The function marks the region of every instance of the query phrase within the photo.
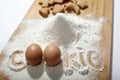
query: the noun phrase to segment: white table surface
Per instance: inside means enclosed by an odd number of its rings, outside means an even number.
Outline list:
[[[19,24],[22,19],[32,4],[34,0],[0,0],[0,53],[1,51],[9,39],[10,37],[13,33],[16,28]],[[112,69],[112,80],[120,80],[120,8],[119,10],[120,6],[120,0],[114,0],[114,37],[113,42],[114,40],[113,45],[113,59],[112,61],[113,63],[112,66],[113,64]]]

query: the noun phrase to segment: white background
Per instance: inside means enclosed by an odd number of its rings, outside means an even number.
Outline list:
[[[16,28],[19,24],[22,19],[32,4],[34,0],[0,0],[0,51],[1,51],[9,39],[10,37],[13,33]],[[112,72],[112,80],[120,80],[120,8],[119,10],[120,6],[120,0],[114,0],[114,35],[113,42],[114,40],[113,45],[113,57],[112,64],[113,62],[112,66],[113,64],[112,69],[113,69]]]

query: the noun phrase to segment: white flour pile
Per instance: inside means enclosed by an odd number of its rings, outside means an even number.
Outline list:
[[[84,76],[79,74],[78,74],[75,70],[71,76],[69,76],[69,77],[64,74],[65,65],[64,61],[65,62],[63,58],[65,53],[70,53],[68,54],[74,53],[78,53],[79,55],[79,49],[76,48],[79,47],[80,47],[84,49],[84,53],[87,54],[88,51],[91,50],[96,50],[100,51],[94,45],[95,43],[100,41],[101,40],[100,33],[102,26],[103,19],[100,18],[99,20],[89,19],[85,19],[81,17],[79,17],[73,14],[66,15],[64,14],[57,14],[56,16],[50,17],[46,19],[33,19],[25,20],[21,23],[25,24],[25,28],[20,32],[20,34],[15,36],[12,41],[8,43],[9,44],[5,47],[4,54],[5,52],[7,56],[3,63],[3,66],[0,66],[0,71],[4,72],[7,76],[9,76],[11,80],[34,80],[32,79],[43,80],[59,80],[57,79],[63,80],[70,79],[68,80],[82,79],[86,80]],[[63,66],[62,63],[54,67],[50,67],[46,66],[43,64],[41,64],[35,67],[29,66],[28,66],[22,70],[20,70],[20,67],[14,67],[16,66],[11,67],[12,65],[10,60],[9,57],[14,51],[19,50],[25,51],[28,45],[29,45],[32,43],[37,43],[41,46],[42,50],[50,43],[51,43],[54,42],[58,44],[59,45],[62,52]],[[90,67],[88,66],[85,68],[80,68],[80,69],[84,75],[84,69],[86,73]],[[21,57],[17,56],[17,57],[15,60],[16,63],[20,63],[19,59],[22,60]],[[23,61],[22,62],[23,64],[26,64],[25,57],[24,59],[24,54],[22,54]],[[89,74],[85,76],[88,77],[89,75]],[[23,66],[25,67],[27,65]],[[22,65],[21,69],[23,67]],[[89,73],[91,71],[90,69]]]

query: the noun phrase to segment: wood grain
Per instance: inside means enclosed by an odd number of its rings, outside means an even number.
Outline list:
[[[93,14],[93,18],[94,18],[98,19],[99,17],[104,16],[105,18],[105,23],[103,29],[102,27],[101,35],[103,38],[103,40],[99,43],[98,44],[98,45],[103,47],[105,49],[104,64],[104,71],[98,74],[99,75],[95,74],[99,77],[100,80],[110,80],[111,66],[111,51],[112,47],[111,49],[112,39],[112,15],[113,1],[111,0],[88,0],[89,7],[88,8],[88,9],[81,11],[81,16],[83,16],[89,13],[92,13]],[[25,16],[23,20],[25,19],[36,18],[42,18],[39,14],[38,10],[40,9],[40,5],[38,5],[39,0],[35,0],[32,6],[28,12]],[[19,34],[19,31],[23,28],[25,27],[21,24],[20,24],[17,29],[13,35],[10,40],[11,40],[13,36]],[[7,80],[9,79],[5,77],[3,73],[0,73],[0,80]],[[3,58],[3,54],[0,54],[0,58],[2,59]]]

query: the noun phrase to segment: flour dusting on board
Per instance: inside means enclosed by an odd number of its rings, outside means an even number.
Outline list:
[[[6,75],[10,77],[10,79],[19,80],[31,80],[35,79],[42,80],[59,80],[57,79],[63,80],[67,80],[65,79],[72,80],[81,79],[85,80],[95,71],[102,71],[104,68],[103,57],[103,53],[102,49],[95,46],[95,44],[101,40],[100,32],[103,25],[103,18],[101,18],[97,20],[91,19],[87,19],[80,17],[77,16],[73,14],[67,14],[69,15],[62,14],[58,14],[54,16],[44,19],[33,19],[25,20],[21,23],[25,24],[25,28],[17,35],[12,38],[12,39],[5,48],[4,52],[8,56],[4,60],[2,66],[0,66],[0,71],[3,71]],[[50,67],[44,64],[46,62],[44,62],[39,65],[35,67],[26,64],[25,55],[25,51],[27,46],[32,43],[38,43],[41,47],[43,51],[47,45],[52,42],[57,43],[59,46],[62,52],[62,62],[56,66],[54,67]],[[13,65],[12,61],[15,56],[14,63],[16,65]],[[91,65],[90,61],[94,62]],[[10,56],[14,56],[13,58]],[[93,79],[89,78],[92,80],[94,79],[92,78]],[[20,78],[17,77],[19,76]]]

